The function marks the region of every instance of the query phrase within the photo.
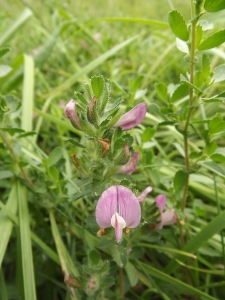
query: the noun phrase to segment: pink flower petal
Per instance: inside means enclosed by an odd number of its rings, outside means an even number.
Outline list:
[[[162,213],[165,207],[166,201],[166,195],[162,194],[160,195],[158,195],[155,199],[157,205],[160,211],[160,213]]]
[[[114,185],[109,188],[103,192],[97,204],[96,209],[96,220],[99,226],[103,228],[111,227],[111,221],[112,215],[116,212],[124,219],[128,228],[133,228],[139,225],[141,217],[141,211],[139,202],[135,195],[127,188],[123,186],[119,185]]]
[[[129,160],[126,164],[121,166],[118,172],[121,173],[128,174],[132,174],[136,169],[137,164],[139,160],[139,156],[140,157],[138,152],[135,152],[134,154]]]
[[[148,193],[149,193],[154,189],[150,186],[149,186],[145,189],[144,190],[138,197],[138,199],[140,203],[144,202],[146,197],[147,197]]]
[[[110,227],[111,225],[111,219],[112,215],[116,212],[117,206],[117,186],[115,185],[113,186],[112,186],[103,192],[100,198],[97,203],[96,210],[96,221],[100,227],[105,228]]]
[[[174,209],[171,208],[169,209],[162,214],[162,219],[163,225],[169,225],[174,224],[177,220],[177,218],[174,212]]]
[[[142,102],[136,106],[131,110],[122,116],[120,118],[116,124],[115,123],[114,127],[121,127],[123,131],[124,130],[128,130],[132,128],[141,123],[141,122],[144,118],[147,110],[147,107],[145,102]]]
[[[76,103],[72,98],[67,105],[66,105],[64,110],[65,116],[71,120],[74,124],[75,125],[79,128],[80,128],[79,120],[78,117],[76,113]]]

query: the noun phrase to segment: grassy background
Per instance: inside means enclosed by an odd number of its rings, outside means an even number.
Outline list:
[[[0,226],[2,234],[0,253],[2,264],[0,275],[0,299],[54,299],[70,299],[69,292],[73,293],[72,288],[64,286],[62,270],[76,275],[77,269],[84,277],[92,274],[80,271],[77,262],[84,262],[90,250],[94,248],[101,249],[101,256],[111,261],[111,255],[101,245],[95,234],[97,229],[93,219],[95,204],[94,199],[79,194],[86,188],[80,185],[78,173],[71,163],[70,156],[75,151],[78,155],[82,151],[65,142],[70,137],[80,139],[79,134],[65,119],[63,106],[72,98],[75,90],[81,90],[81,84],[94,74],[102,74],[113,81],[112,98],[124,97],[127,110],[136,103],[130,82],[142,74],[144,78],[139,88],[147,92],[142,98],[148,105],[148,113],[142,125],[132,131],[135,141],[135,149],[141,153],[141,159],[137,171],[133,176],[140,191],[148,185],[153,185],[155,194],[166,193],[169,199],[169,205],[179,207],[179,195],[175,195],[172,185],[175,172],[183,166],[183,138],[173,127],[156,127],[163,117],[152,105],[164,106],[154,90],[154,82],[177,83],[181,73],[185,74],[190,66],[175,46],[175,39],[167,23],[167,13],[176,7],[188,21],[190,17],[190,1],[143,1],[112,1],[12,1],[1,1],[0,46],[8,46],[12,49],[0,62],[12,66],[12,73],[1,79],[0,86],[2,94],[12,93],[20,100],[21,108],[10,116],[9,125],[38,133],[26,139],[19,139],[18,135],[8,136],[9,143],[24,169],[34,183],[36,191],[27,193],[28,184],[14,180],[20,178],[20,172],[10,152],[1,144],[0,152],[2,159],[0,166],[0,172],[1,211]],[[136,245],[138,254],[130,257],[135,270],[139,283],[132,288],[128,272],[124,272],[124,287],[127,299],[223,299],[225,291],[224,266],[224,254],[220,231],[225,227],[224,163],[218,168],[204,165],[196,173],[191,175],[189,197],[186,213],[187,244],[182,255],[178,226],[162,229],[159,236],[147,239]],[[111,262],[110,273],[115,279],[115,284],[99,294],[97,299],[119,299],[119,279],[114,262]],[[224,114],[224,103],[211,103],[204,107],[206,116],[209,120],[218,112]],[[205,19],[214,22],[215,30],[224,29],[224,11],[212,15],[208,14]],[[220,48],[209,52],[213,67],[224,62],[224,45]],[[197,135],[193,135],[190,146],[194,151],[203,149],[203,140]],[[147,127],[156,131],[150,141],[142,135]],[[209,94],[223,92],[224,82],[209,90]],[[56,146],[63,150],[54,163],[55,155],[49,155]],[[18,17],[21,24],[10,33],[9,29]],[[218,146],[224,147],[224,133],[217,137]],[[202,118],[202,111],[200,107],[195,110],[194,119]],[[194,254],[198,259],[189,258],[188,269],[184,267],[188,255]],[[88,299],[81,292],[71,299]],[[112,19],[116,18],[130,18],[130,22]],[[200,123],[197,128],[200,133],[205,127]],[[150,24],[144,24],[143,18],[150,20]],[[135,36],[133,41],[121,44]],[[34,90],[32,86],[32,73],[34,80]],[[139,18],[139,22],[134,22],[134,18]],[[122,49],[115,50],[115,45]],[[32,232],[30,237],[29,225]],[[26,7],[26,12],[21,16]]]

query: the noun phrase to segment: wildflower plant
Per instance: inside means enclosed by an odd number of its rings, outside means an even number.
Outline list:
[[[0,299],[48,300],[157,299],[224,299],[224,274],[225,256],[224,250],[225,206],[224,185],[225,172],[224,129],[225,72],[224,57],[225,31],[224,27],[225,0],[191,0],[191,12],[187,10],[189,1],[138,1],[129,6],[126,1],[115,0],[97,7],[88,2],[83,13],[79,13],[80,21],[74,15],[71,4],[67,1],[62,5],[55,3],[39,15],[38,1],[34,1],[2,35],[2,29],[10,23],[2,12],[0,47],[0,228]],[[108,5],[119,3],[124,9],[123,13],[134,17],[124,18],[121,11],[114,7],[120,17],[108,17]],[[148,11],[157,13],[157,20],[143,19],[137,14],[142,10],[148,17]],[[10,19],[18,3],[5,3],[3,7],[8,7]],[[166,4],[173,10],[168,13],[168,22],[160,21],[167,9]],[[93,11],[96,16],[105,14],[106,18],[93,19]],[[11,52],[8,46],[10,41],[15,46]],[[179,2],[183,5],[180,10],[174,9]],[[107,21],[104,26],[98,24]],[[80,29],[74,31],[74,25]]]

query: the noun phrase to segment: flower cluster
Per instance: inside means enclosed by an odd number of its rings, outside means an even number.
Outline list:
[[[120,185],[114,185],[105,190],[102,194],[100,198],[97,203],[96,210],[96,221],[100,227],[100,235],[104,233],[104,229],[113,226],[115,229],[115,234],[118,244],[121,240],[123,231],[124,229],[126,232],[126,228],[134,228],[138,226],[140,222],[141,218],[141,208],[140,203],[142,203],[150,192],[152,191],[152,187],[147,187],[137,198],[132,191],[125,187]],[[165,212],[163,212],[166,202],[166,195],[160,195],[155,198],[156,204],[160,211],[160,215],[157,221],[156,228],[161,229],[165,225],[169,225],[175,223],[177,219],[173,209],[170,209]]]
[[[84,84],[82,92],[75,92],[75,99],[71,99],[64,109],[65,116],[70,119],[72,125],[78,130],[82,131],[86,136],[86,143],[85,147],[88,151],[83,150],[82,156],[73,155],[73,162],[81,174],[87,177],[96,179],[102,181],[116,173],[130,174],[135,171],[139,156],[138,152],[133,152],[132,145],[133,138],[126,132],[138,125],[144,119],[147,109],[146,103],[143,102],[138,104],[132,109],[123,115],[119,106],[123,99],[117,99],[113,104],[110,100],[110,82],[102,76],[95,76],[91,78],[90,83]]]

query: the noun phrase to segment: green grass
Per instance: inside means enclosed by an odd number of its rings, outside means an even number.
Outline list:
[[[0,90],[2,95],[13,95],[12,105],[15,111],[6,115],[0,126],[1,128],[12,127],[24,130],[27,135],[21,136],[22,131],[11,133],[0,129],[0,300],[21,299],[63,300],[76,299],[168,299],[223,299],[225,292],[224,252],[225,202],[224,161],[211,163],[209,154],[190,175],[186,212],[181,212],[182,193],[173,189],[174,176],[178,170],[184,170],[183,135],[173,126],[157,126],[166,119],[165,104],[157,94],[153,84],[158,82],[178,84],[181,73],[186,76],[190,63],[176,47],[175,38],[168,24],[167,13],[173,9],[179,10],[186,20],[190,19],[190,1],[143,0],[71,1],[5,1],[1,2],[0,47],[11,47],[10,51],[1,58],[1,64],[11,65],[12,70],[7,76],[0,78]],[[64,114],[64,105],[74,97],[74,91],[82,91],[82,84],[95,74],[101,74],[112,81],[111,101],[123,97],[123,110],[127,110],[144,100],[149,108],[143,123],[131,131],[134,141],[134,148],[141,156],[136,172],[132,174],[135,190],[141,191],[150,184],[154,189],[149,201],[162,192],[167,195],[169,207],[175,207],[179,222],[171,226],[152,232],[140,238],[142,231],[135,230],[127,244],[133,246],[125,268],[118,268],[115,261],[126,262],[127,256],[119,246],[114,253],[110,252],[111,231],[101,239],[96,236],[98,229],[94,216],[96,201],[100,197],[90,193],[90,180],[83,180],[72,162],[71,154],[82,155],[83,149],[69,143],[68,139],[73,138],[82,145],[86,140],[85,135],[72,126]],[[201,119],[210,120],[219,112],[224,119],[224,102],[214,102],[195,107],[192,121]],[[202,134],[209,123],[194,123],[196,131],[191,130],[188,142],[192,153],[204,150],[205,144]],[[215,14],[208,14],[203,18],[214,23],[213,32],[224,29],[224,10]],[[224,62],[224,45],[208,52],[212,68]],[[142,97],[136,101],[132,83],[140,76],[144,76],[138,90],[146,90]],[[208,88],[208,96],[223,93],[225,85],[223,81]],[[224,130],[212,137],[220,149],[224,147]],[[173,103],[178,108],[185,99]],[[181,227],[185,233],[183,242],[181,236]],[[195,64],[200,67],[200,57]],[[152,135],[147,134],[150,127]]]

